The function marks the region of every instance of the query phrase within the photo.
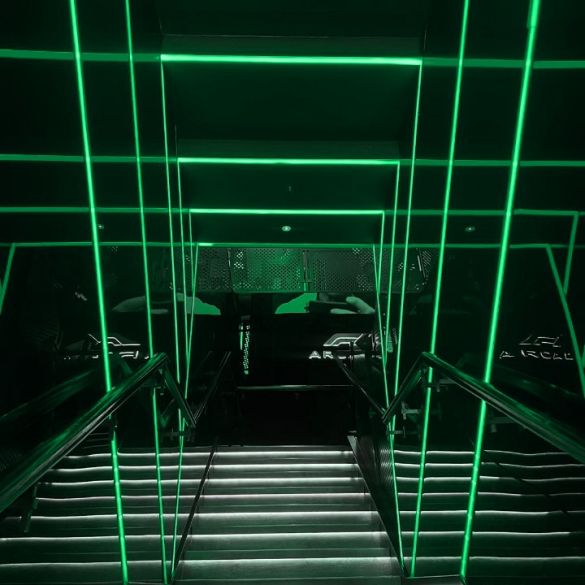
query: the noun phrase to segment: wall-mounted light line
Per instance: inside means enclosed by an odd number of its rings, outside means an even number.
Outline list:
[[[75,62],[75,66],[81,122],[82,137],[90,213],[93,253],[95,265],[101,342],[102,348],[104,372],[104,380],[107,392],[112,391],[112,385],[109,358],[107,328],[99,238],[90,143],[83,69],[80,45],[76,0],[69,0],[69,4]],[[120,553],[122,580],[123,585],[128,585],[128,567],[126,549],[124,521],[118,463],[116,435],[114,431],[110,445],[111,449],[112,464]]]
[[[393,270],[395,257],[396,241],[396,231],[398,212],[399,191],[401,166],[399,165],[396,170],[394,190],[393,216],[392,221],[390,251],[388,275],[388,292],[386,312],[385,341],[386,351],[388,351],[389,343],[392,343],[391,330],[391,307]],[[386,371],[384,375],[388,375]]]
[[[585,398],[585,373],[583,367],[580,367],[579,361],[580,349],[571,313],[563,287],[559,271],[551,249],[547,246],[546,251],[554,281],[561,303],[571,341],[575,361],[579,376],[579,380],[582,392]]]
[[[133,130],[136,159],[136,167],[138,191],[140,226],[143,245],[142,250],[144,278],[146,309],[147,333],[150,357],[154,354],[154,347],[152,326],[151,303],[148,260],[146,226],[146,222],[144,210],[144,198],[140,143],[138,109],[134,62],[133,42],[130,5],[129,0],[125,0],[125,19],[128,49],[128,58],[132,116]],[[166,564],[165,566],[165,576],[166,574]]]
[[[4,275],[0,284],[0,315],[2,315],[4,303],[6,296],[7,291],[11,273],[12,266],[16,250],[16,247],[14,243],[12,243],[9,249]]]
[[[187,303],[187,296],[185,250],[185,243],[183,217],[183,207],[181,175],[181,167],[180,162],[177,161],[177,181],[179,205],[180,235],[182,266],[182,282],[184,299],[183,300],[183,319],[185,362],[186,367],[188,356],[188,348]]]
[[[193,242],[191,217],[189,217],[189,234],[191,265],[192,299],[190,319],[188,349],[186,371],[185,375],[184,398],[187,399],[190,381],[191,363],[195,314],[195,295],[197,284],[197,273],[199,257],[199,246],[195,245],[195,255],[193,252]],[[186,423],[179,409],[178,412],[179,442],[179,454],[176,496],[173,538],[173,556],[171,566],[175,567],[176,554],[177,550],[176,540],[178,532],[179,508],[181,493],[182,467],[184,448],[184,433]]]
[[[568,294],[571,274],[574,251],[575,247],[579,221],[579,215],[578,213],[573,216],[573,218],[567,253],[563,283],[563,289],[565,296]]]
[[[263,64],[294,65],[352,65],[375,66],[402,66],[419,67],[421,63],[421,58],[401,57],[377,57],[373,56],[357,57],[331,56],[298,56],[276,55],[238,55],[216,54],[177,54],[163,53],[160,58],[163,63],[208,63],[219,64],[223,63],[236,64]]]
[[[394,383],[394,395],[397,394],[399,386],[400,367],[402,343],[405,301],[406,286],[406,282],[408,270],[408,257],[410,234],[415,172],[416,149],[418,133],[420,103],[423,69],[421,65],[419,69],[415,109],[414,127],[413,131],[412,158],[410,169],[405,237],[405,249],[403,265],[403,270],[398,325],[398,336],[396,352],[396,361]]]
[[[503,221],[501,245],[498,258],[495,287],[489,330],[485,368],[483,378],[485,382],[490,383],[492,374],[501,303],[510,237],[519,166],[526,113],[533,63],[534,51],[540,11],[540,0],[531,0],[529,9],[528,36],[522,76],[520,95],[506,199],[505,215]],[[486,410],[486,402],[480,401],[478,424],[466,518],[464,532],[460,569],[461,578],[466,579],[473,523],[481,463],[481,459]]]
[[[356,158],[277,158],[255,157],[217,157],[181,156],[177,158],[181,164],[227,165],[272,165],[307,166],[394,166],[400,162],[395,159],[378,159]]]
[[[457,135],[461,92],[469,10],[469,0],[464,0],[463,4],[457,70],[454,95],[448,160],[443,204],[440,243],[436,272],[437,276],[433,311],[430,352],[435,354],[436,348],[445,256],[446,248],[448,224]],[[410,572],[411,577],[416,576],[416,565],[423,496],[429,421],[430,417],[432,390],[430,385],[433,381],[433,370],[429,369],[429,385],[426,389],[423,426],[421,441],[421,450],[413,532],[413,542]]]
[[[159,526],[161,545],[161,562],[162,580],[164,585],[168,583],[167,571],[164,516],[163,494],[161,468],[160,461],[160,451],[158,425],[158,416],[157,395],[156,397],[157,388],[152,388],[152,406],[153,426],[155,449],[155,461],[159,520]]]
[[[283,215],[308,216],[361,216],[359,215],[374,217],[386,215],[383,210],[361,209],[296,209],[234,208],[189,208],[189,213],[195,215],[273,215],[281,216]]]
[[[169,158],[168,135],[166,104],[166,93],[164,67],[160,62],[160,73],[163,129],[165,158],[165,173],[167,197],[167,205],[169,229],[169,248],[172,282],[173,328],[175,351],[175,373],[177,381],[180,385],[181,380],[179,339],[178,315],[177,298],[177,282],[176,275],[174,234],[172,204],[172,196],[170,178],[170,163]]]

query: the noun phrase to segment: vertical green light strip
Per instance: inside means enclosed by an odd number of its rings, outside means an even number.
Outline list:
[[[101,267],[101,260],[99,246],[99,237],[95,195],[87,115],[84,83],[76,5],[76,0],[69,0],[72,28],[77,82],[79,98],[83,145],[90,214],[92,241],[96,274],[97,291],[100,320],[100,333],[102,340],[102,346],[106,391],[111,392],[111,377],[109,359],[105,304],[103,289],[103,279]]]
[[[403,571],[405,567],[399,503],[398,498],[398,492],[394,454],[394,439],[393,434],[395,417],[392,421],[386,424],[386,431],[389,438],[389,445],[390,462],[392,477],[392,488],[397,530],[398,559]],[[379,334],[380,338],[380,346],[385,397],[386,408],[389,404],[389,385],[387,375],[387,356],[386,345],[383,340],[383,336],[382,317],[380,309],[380,300],[381,266],[376,259],[376,255],[375,244],[372,245],[373,257],[373,264],[376,287],[377,311],[376,309]],[[381,246],[380,253],[381,258],[384,250]],[[381,229],[383,234],[384,228]]]
[[[184,321],[183,328],[184,326],[185,360],[185,366],[188,358],[188,348],[187,303],[186,273],[185,254],[185,247],[184,228],[183,224],[184,218],[182,199],[181,170],[180,163],[177,159],[177,178],[178,186],[179,208],[180,230],[182,264],[182,279],[184,299],[183,312]]]
[[[388,294],[386,312],[386,351],[388,348],[388,336],[390,335],[391,321],[391,307],[392,285],[394,261],[395,257],[396,234],[396,230],[398,211],[399,188],[400,180],[400,173],[401,167],[399,163],[396,168],[396,174],[394,194],[394,202],[392,228],[392,232],[389,263],[388,284]]]
[[[486,362],[484,374],[484,381],[490,383],[492,374],[499,317],[510,236],[524,127],[529,92],[538,22],[540,11],[540,0],[532,0],[529,9],[527,48],[523,68],[521,89],[507,193],[506,203],[496,277],[495,289],[488,340]],[[471,538],[480,471],[486,412],[487,408],[485,402],[481,401],[480,406],[469,497],[464,533],[460,571],[461,578],[465,579],[468,567]]]
[[[169,227],[170,251],[172,282],[173,308],[174,341],[175,345],[175,365],[177,382],[180,384],[181,380],[180,363],[179,336],[178,317],[176,277],[174,234],[172,211],[169,156],[166,105],[166,94],[164,68],[161,60],[160,67],[162,106],[165,158],[166,185],[167,193],[167,200]]]
[[[421,64],[419,69],[416,100],[412,150],[410,174],[406,223],[405,246],[401,295],[399,314],[397,347],[395,373],[394,386],[394,395],[398,393],[402,340],[406,287],[407,274],[408,270],[408,257],[411,221],[412,213],[412,206],[414,186],[414,180],[416,160],[416,149],[418,132],[420,101],[423,69]]]
[[[454,98],[448,163],[444,199],[439,254],[437,268],[437,277],[433,315],[430,352],[435,353],[436,347],[443,272],[446,246],[452,181],[454,165],[459,114],[464,59],[466,42],[469,7],[469,0],[464,0],[462,15],[460,40]],[[426,456],[432,393],[430,385],[426,390],[423,429],[421,440],[421,449],[413,535],[413,545],[410,572],[410,576],[414,577],[416,573],[416,562],[418,547],[426,462]],[[429,384],[433,383],[433,369],[429,370]]]
[[[197,274],[199,255],[199,245],[195,245],[195,256],[193,252],[192,221],[191,215],[189,215],[189,235],[191,262],[192,301],[191,310],[189,332],[187,363],[185,377],[184,397],[187,401],[190,378],[191,356],[193,335],[195,314],[195,295],[197,283]],[[178,531],[178,525],[180,498],[181,494],[182,466],[184,447],[184,437],[185,421],[180,412],[178,410],[179,438],[179,453],[175,513],[173,537],[173,551],[172,566],[174,571],[176,552],[176,542]]]
[[[572,345],[575,361],[577,366],[582,393],[585,397],[585,373],[579,362],[580,351],[571,313],[563,287],[557,265],[552,251],[550,247],[547,247],[546,250],[554,280],[559,296],[565,317]]]
[[[82,137],[90,213],[93,252],[95,265],[98,303],[100,322],[100,333],[102,340],[102,345],[104,372],[104,379],[107,393],[112,391],[107,329],[99,244],[99,237],[96,206],[87,115],[85,93],[78,24],[77,10],[75,0],[69,0],[76,73],[80,110]],[[127,585],[129,581],[126,548],[124,518],[123,514],[116,435],[114,431],[110,445],[111,451],[119,542],[122,579],[123,585]]]
[[[574,214],[572,223],[571,230],[570,238],[568,247],[564,278],[563,283],[563,288],[565,296],[568,294],[573,258],[578,228],[579,216],[578,212]]]
[[[160,460],[160,450],[158,428],[158,413],[156,392],[157,388],[152,388],[152,404],[153,426],[155,445],[155,462],[156,468],[157,490],[159,514],[159,522],[161,545],[161,564],[163,583],[165,585],[168,583],[167,574],[165,535],[164,518],[163,496]]]
[[[135,144],[138,193],[140,212],[139,214],[141,231],[145,288],[146,312],[149,349],[150,357],[154,352],[152,325],[150,289],[147,248],[146,243],[146,222],[145,218],[141,155],[140,146],[138,112],[137,97],[135,76],[131,18],[129,0],[125,0],[125,12],[129,65],[131,95],[134,139]]]
[[[378,259],[378,263],[376,284],[377,294],[378,294],[377,299],[378,304],[377,307],[377,311],[380,312],[380,294],[381,280],[382,268],[383,252],[384,244],[385,228],[386,214],[385,210],[381,217],[380,240],[379,246],[380,254]],[[383,340],[381,336],[380,343],[383,344]]]
[[[9,250],[4,276],[2,281],[0,284],[0,316],[2,313],[5,299],[11,273],[12,266],[16,249],[16,245],[12,243]]]
[[[122,493],[119,469],[118,453],[116,432],[114,431],[110,444],[112,463],[115,495],[117,524],[119,537],[121,566],[122,574],[122,585],[129,585],[128,565],[127,558],[125,535],[125,528],[122,504]]]

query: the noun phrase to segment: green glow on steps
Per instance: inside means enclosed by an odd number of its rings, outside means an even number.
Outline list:
[[[469,0],[464,0],[463,6],[459,49],[452,117],[450,141],[441,229],[441,235],[438,262],[436,272],[437,276],[434,303],[430,349],[430,353],[435,353],[436,347],[445,254],[446,248],[448,223],[457,134],[458,126],[463,69],[467,32],[469,8]],[[414,577],[416,573],[416,565],[422,506],[428,437],[428,431],[432,397],[432,391],[430,387],[426,389],[423,429],[421,440],[421,449],[413,534],[413,543],[410,572],[410,576]],[[433,370],[429,369],[429,384],[433,383]]]
[[[540,0],[532,0],[530,6],[528,36],[523,70],[520,96],[506,201],[506,212],[503,220],[502,239],[499,254],[494,295],[487,348],[486,364],[483,378],[485,382],[490,383],[492,374],[498,326],[498,319],[500,310],[512,221],[525,119],[532,70],[534,51],[540,11]],[[467,572],[478,482],[480,471],[482,445],[485,422],[486,404],[481,401],[469,496],[461,558],[460,573],[461,577],[465,579]]]

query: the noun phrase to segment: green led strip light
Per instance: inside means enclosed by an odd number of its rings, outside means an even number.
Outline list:
[[[465,48],[466,44],[469,7],[469,0],[464,0],[462,16],[458,62],[452,118],[450,142],[441,229],[441,235],[437,271],[437,276],[434,305],[430,349],[430,353],[435,353],[436,348],[440,303],[442,288],[442,281],[446,248],[448,223],[457,134]],[[415,512],[415,519],[413,533],[413,545],[410,572],[411,577],[416,576],[416,564],[419,536],[425,473],[427,444],[432,392],[433,372],[432,367],[429,371],[429,385],[426,389],[423,429],[421,440],[421,450]]]
[[[391,322],[390,324],[391,308],[392,275],[395,257],[396,241],[396,234],[398,202],[399,196],[400,172],[401,168],[399,164],[397,168],[396,173],[394,193],[394,201],[391,242],[390,247],[389,269],[388,278],[388,292],[386,312],[386,322],[385,339],[386,351],[389,346],[388,338],[390,334]]]
[[[581,389],[585,398],[585,373],[582,367],[579,366],[579,357],[580,353],[578,341],[571,313],[563,287],[557,265],[551,249],[547,246],[546,251],[556,288],[559,296],[569,332],[576,364],[578,372]]]
[[[188,359],[188,342],[187,309],[187,304],[186,300],[187,296],[186,277],[185,250],[185,244],[183,219],[182,192],[180,162],[177,161],[177,179],[180,219],[180,237],[181,247],[182,269],[182,279],[184,299],[183,308],[183,322],[184,336],[185,366]]]
[[[131,95],[133,128],[136,159],[136,164],[138,195],[140,211],[139,215],[142,243],[142,252],[144,279],[148,346],[150,356],[154,355],[154,344],[152,326],[151,303],[149,275],[147,245],[146,224],[144,208],[144,199],[138,113],[137,97],[134,64],[134,56],[130,7],[129,0],[125,0],[125,14],[128,49],[128,59]],[[156,388],[152,389],[152,405],[153,427],[155,446],[155,461],[157,485],[157,493],[159,513],[159,524],[161,544],[161,566],[163,585],[168,584],[167,572],[162,483],[160,464],[160,453],[158,431],[158,412],[156,394]]]
[[[411,159],[396,159],[336,158],[306,159],[300,158],[261,158],[239,157],[181,157],[171,156],[168,160],[174,164],[179,158],[182,164],[253,165],[304,165],[327,166],[387,166],[399,163],[405,166],[409,166],[413,163]],[[0,162],[32,162],[55,163],[84,163],[84,157],[79,155],[49,154],[34,153],[0,153]],[[585,160],[526,160],[519,163],[520,168],[585,168]],[[454,167],[503,168],[509,168],[510,160],[468,159],[454,160]],[[91,159],[94,164],[135,164],[137,157],[126,155],[94,155]],[[421,159],[416,160],[416,165],[423,167],[446,167],[450,161],[446,159]],[[142,156],[140,161],[144,164],[165,164],[167,159],[163,156]]]
[[[150,356],[154,355],[154,349],[151,312],[151,303],[148,262],[148,257],[146,243],[147,239],[146,232],[146,225],[144,209],[144,201],[139,129],[138,111],[136,85],[134,65],[134,56],[130,7],[129,0],[125,0],[125,15],[128,49],[128,58],[131,96],[132,110],[132,117],[135,149],[136,155],[136,165],[138,192],[138,196],[140,211],[140,222],[141,234],[143,245],[142,249],[145,290],[147,332]],[[163,585],[166,585],[166,563],[164,574],[165,581]],[[163,551],[164,549],[164,533],[163,535]]]
[[[387,374],[387,339],[385,340],[382,324],[382,317],[380,309],[380,289],[383,246],[380,247],[380,257],[378,263],[376,260],[376,250],[375,245],[372,245],[373,268],[375,277],[377,306],[376,311],[380,343],[384,391],[386,408],[389,404],[389,386]],[[398,543],[398,560],[404,572],[405,565],[399,504],[394,453],[394,437],[393,433],[395,425],[395,418],[385,426],[389,439],[389,452],[392,477],[392,488],[396,520]],[[381,242],[383,241],[384,227],[382,223],[381,230]]]
[[[499,317],[510,236],[520,157],[532,68],[535,43],[540,11],[540,0],[531,0],[528,27],[528,37],[522,77],[522,82],[508,186],[506,202],[506,211],[503,221],[502,238],[498,261],[495,290],[487,348],[486,364],[483,378],[485,382],[490,383],[492,374]],[[467,512],[465,526],[460,569],[461,578],[465,579],[467,572],[471,539],[480,472],[482,449],[487,406],[484,401],[480,401],[478,423]]]
[[[337,209],[273,209],[227,208],[190,208],[189,213],[197,215],[209,214],[226,215],[278,215],[276,216],[289,215],[322,216],[384,216],[385,212],[381,210],[359,210],[345,209],[341,210]]]
[[[164,70],[161,62],[160,69],[163,126],[165,157],[165,172],[167,196],[167,205],[169,228],[169,240],[170,244],[169,249],[171,264],[173,307],[173,321],[175,352],[175,374],[178,383],[181,383],[180,361],[179,338],[176,275],[176,265],[175,267],[173,216],[170,177],[170,167],[168,141],[167,116],[166,111],[166,94]]]
[[[161,567],[163,584],[167,585],[168,581],[167,574],[166,551],[165,540],[164,517],[163,496],[161,468],[160,461],[160,451],[158,425],[158,414],[157,399],[156,395],[157,389],[153,387],[151,397],[152,403],[153,428],[155,447],[155,461],[157,488],[157,492],[159,519],[159,525],[161,544]]]
[[[207,164],[230,165],[286,165],[309,166],[389,166],[396,165],[399,161],[392,159],[339,158],[275,158],[253,157],[194,157],[182,156],[177,159],[182,164]]]
[[[272,215],[279,216],[283,215],[332,216],[370,216],[391,215],[419,217],[443,217],[445,210],[437,209],[412,209],[410,213],[405,209],[394,209],[394,211],[374,209],[302,209],[250,208],[194,208],[188,209],[170,208],[170,201],[169,206],[165,207],[105,207],[96,207],[96,213],[101,214],[138,214],[142,213],[156,215],[170,214],[177,215],[183,214],[210,215]],[[91,207],[74,206],[8,206],[0,208],[0,214],[87,214]],[[579,212],[567,209],[563,210],[547,209],[515,209],[512,213],[516,216],[579,218]],[[449,209],[448,217],[505,217],[505,211],[498,210]]]
[[[3,308],[10,277],[13,262],[16,249],[14,242],[10,247],[8,254],[7,261],[5,269],[4,276],[0,284],[0,315],[2,315]]]
[[[177,62],[237,62],[244,58],[248,63],[252,59],[298,59],[311,60],[311,62],[334,59],[351,59],[353,64],[361,65],[360,60],[390,60],[399,62],[387,63],[362,63],[368,65],[376,64],[385,65],[419,65],[420,59],[396,57],[289,57],[237,56],[238,61],[233,61],[234,57],[227,55],[180,55],[140,52],[135,54],[135,62],[156,63],[160,61]],[[75,53],[68,51],[16,49],[0,48],[0,59],[42,60],[57,61],[74,61]],[[477,58],[467,58],[464,62],[464,68],[521,69],[524,61],[517,59]],[[534,63],[534,69],[570,70],[575,69],[585,69],[585,60],[539,60]],[[93,62],[127,62],[127,55],[123,53],[109,52],[82,52],[81,57],[82,61]],[[423,65],[427,67],[457,67],[457,59],[450,57],[425,57]]]
[[[579,215],[577,213],[573,218],[569,242],[563,282],[563,289],[565,296],[568,294],[572,265],[574,251],[575,247],[578,228],[579,219]]]
[[[411,163],[408,196],[408,200],[406,226],[404,264],[401,291],[401,296],[399,312],[398,329],[398,336],[394,385],[394,395],[398,394],[402,339],[402,330],[404,318],[404,313],[408,259],[409,241],[410,237],[411,217],[414,187],[414,177],[415,165]],[[419,70],[419,75],[416,101],[412,153],[412,161],[416,160],[416,149],[418,130],[421,89],[422,83],[422,66]]]
[[[419,58],[395,57],[364,57],[310,56],[244,55],[214,55],[192,54],[168,54],[164,53],[159,57],[163,63],[206,63],[257,64],[302,65],[351,65],[414,66],[419,67],[423,61]]]
[[[100,252],[92,166],[84,82],[79,37],[77,9],[75,0],[69,0],[70,13],[75,59],[75,64],[80,110],[87,185],[90,208],[90,216],[92,236],[92,243],[96,272],[97,290],[103,358],[106,392],[110,392],[112,388],[109,359],[108,340]],[[116,434],[114,433],[111,442],[111,453],[119,539],[122,579],[123,585],[128,585],[128,567],[126,549],[124,520],[123,513],[118,461]]]
[[[185,376],[184,397],[187,401],[190,379],[192,348],[195,314],[195,294],[197,283],[197,275],[199,256],[199,245],[195,246],[195,255],[193,255],[193,242],[191,220],[190,222],[190,249],[192,261],[192,303],[191,308],[187,364]],[[178,412],[179,438],[179,450],[178,473],[173,539],[173,554],[172,567],[176,566],[175,565],[177,547],[176,541],[178,530],[179,507],[181,492],[182,468],[184,445],[184,432],[186,423],[179,410]]]

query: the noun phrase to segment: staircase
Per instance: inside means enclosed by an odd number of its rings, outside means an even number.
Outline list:
[[[582,584],[585,573],[585,465],[579,464],[569,456],[552,450],[548,452],[485,450],[482,464],[468,576],[469,584],[497,584],[550,583],[553,575],[555,584]],[[428,452],[416,571],[417,575],[457,574],[459,570],[473,453],[463,451],[435,450]],[[405,551],[410,554],[412,546],[420,451],[401,448],[395,454]]]
[[[345,447],[317,446],[274,446],[266,447],[220,447],[214,458],[178,577],[178,583],[314,584],[339,583],[350,585],[400,583],[399,568],[388,539],[350,450]],[[27,533],[23,535],[20,514],[10,514],[0,524],[0,583],[120,583],[119,551],[109,452],[105,443],[98,441],[69,456],[38,485],[36,504]],[[159,521],[153,450],[124,449],[119,456],[125,518],[130,582],[161,582]],[[178,452],[166,449],[161,456],[163,483],[167,561],[171,558]],[[184,454],[180,526],[184,524],[208,456],[208,451],[189,449]]]

